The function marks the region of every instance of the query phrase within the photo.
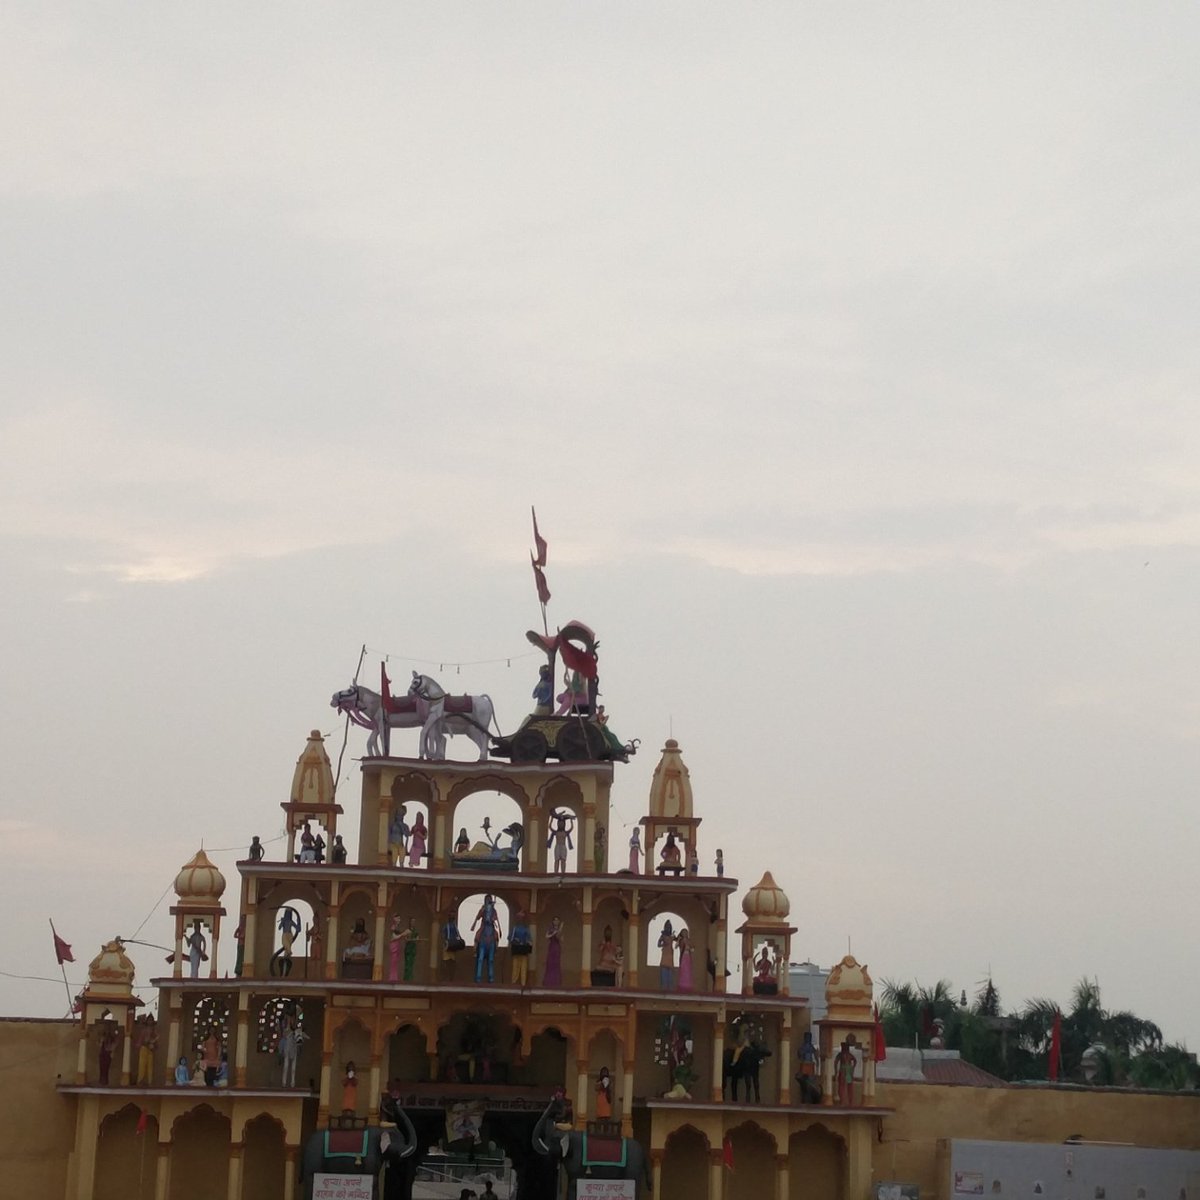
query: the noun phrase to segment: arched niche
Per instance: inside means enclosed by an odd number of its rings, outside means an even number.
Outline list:
[[[557,1027],[549,1026],[533,1034],[529,1043],[529,1051],[525,1066],[526,1085],[546,1090],[548,1095],[555,1088],[565,1088],[569,1097],[574,1097],[574,1086],[568,1086],[567,1070],[571,1041]]]
[[[567,776],[556,776],[542,784],[537,799],[542,815],[541,827],[546,831],[537,850],[540,856],[544,855],[546,873],[558,873],[554,860],[557,840],[555,814],[560,813],[569,817],[570,835],[567,850],[566,873],[578,873],[584,861],[592,858],[593,848],[584,846],[584,798],[578,783]]]
[[[387,816],[387,834],[388,863],[401,869],[427,869],[432,859],[433,803],[437,793],[432,781],[421,772],[409,772],[392,780]],[[418,831],[414,840],[413,829]],[[401,830],[401,823],[408,831]]]
[[[330,1107],[333,1112],[365,1117],[373,1099],[369,1094],[370,1066],[372,1058],[372,1040],[370,1031],[356,1018],[352,1016],[335,1031],[331,1083]],[[348,1071],[352,1065],[354,1070],[355,1085],[347,1083]]]
[[[371,980],[374,961],[387,950],[375,944],[375,892],[365,886],[347,888],[341,898],[338,928],[339,944],[337,948],[338,971],[341,978],[350,979]]]
[[[522,844],[529,835],[528,800],[523,790],[512,781],[488,777],[463,782],[452,790],[447,835],[449,843],[445,849],[448,865],[468,876],[474,863],[489,870],[496,864],[510,862],[515,828],[518,848],[515,862],[527,870],[529,848]],[[500,869],[514,869],[505,865]]]
[[[296,1065],[295,1082],[298,1087],[310,1086],[319,1078],[321,1055],[321,1030],[324,1008],[323,1001],[314,997],[285,996],[266,997],[254,1010],[254,1045],[247,1057],[247,1084],[251,1087],[281,1087],[282,1067],[278,1053],[279,1036],[285,1022],[294,1017],[301,1036]]]
[[[543,891],[540,898],[533,961],[530,970],[531,981],[536,980],[536,987],[580,987],[581,973],[585,970],[590,971],[591,962],[585,967],[583,961],[583,922],[578,902],[568,891],[555,889],[550,892]],[[560,923],[558,936],[560,967],[558,980],[548,975],[550,933],[555,917]],[[596,932],[593,924],[593,938]]]
[[[777,1143],[773,1136],[753,1121],[748,1121],[731,1130],[728,1135],[732,1150],[733,1170],[727,1174],[725,1200],[761,1200],[765,1196],[776,1196],[776,1163]]]
[[[93,1196],[95,1200],[154,1200],[158,1134],[158,1121],[148,1115],[143,1133],[137,1131],[141,1110],[137,1104],[127,1104],[118,1111],[105,1117],[100,1126],[97,1144]]]
[[[245,1123],[243,1134],[242,1197],[265,1197],[282,1196],[284,1192],[286,1161],[286,1131],[277,1119],[266,1113],[261,1113]]]
[[[789,1182],[788,1200],[839,1200],[844,1195],[847,1163],[847,1147],[845,1141],[819,1122],[791,1135],[788,1146]]]
[[[185,1011],[189,1014],[185,1024],[183,1046],[188,1054],[189,1067],[194,1067],[196,1058],[204,1052],[208,1038],[216,1038],[218,1056],[228,1049],[230,1022],[229,998],[224,995],[200,995],[189,1006],[185,999]],[[181,1046],[181,1053],[185,1052]]]
[[[469,895],[461,901],[458,910],[458,926],[467,948],[455,957],[456,981],[468,983],[476,982],[477,964],[480,983],[502,983],[507,981],[509,970],[507,940],[512,924],[512,909],[501,891],[487,893],[479,892]],[[490,979],[485,955],[480,960],[479,953],[484,925],[484,903],[487,895],[492,897],[500,932],[495,945]]]
[[[710,915],[701,902],[690,896],[665,897],[649,910],[643,910],[643,927],[645,931],[644,958],[639,967],[639,986],[655,991],[706,992],[711,990],[711,979],[707,971],[707,957],[710,941]],[[687,947],[690,951],[690,965],[680,935],[687,930]],[[669,948],[666,943],[666,924],[670,921],[672,942]],[[664,965],[669,956],[671,971],[669,978],[664,971]]]
[[[274,952],[283,947],[283,932],[280,928],[284,908],[294,909],[300,922],[299,932],[293,935],[291,977],[318,979],[322,977],[320,962],[324,953],[311,953],[313,963],[306,963],[312,943],[309,936],[315,928],[319,952],[324,943],[328,914],[328,883],[321,881],[306,882],[289,879],[260,889],[256,909],[255,944],[252,950],[256,977],[270,976]],[[283,974],[276,959],[275,972],[276,978]],[[247,957],[252,948],[247,947]]]
[[[432,892],[414,884],[402,883],[393,888],[385,930],[385,943],[380,949],[383,961],[383,977],[385,981],[423,983],[430,982],[430,942],[439,936],[438,923],[432,908]]]
[[[685,1196],[692,1200],[707,1200],[709,1183],[710,1141],[703,1132],[688,1123],[673,1131],[668,1136],[664,1148],[660,1180],[656,1182],[656,1188],[662,1196]]]
[[[616,892],[597,896],[594,902],[592,924],[593,936],[589,969],[592,986],[619,986],[623,981],[625,974],[632,965],[629,961],[629,912],[626,899]],[[618,970],[607,974],[601,974],[606,930],[611,930],[611,940],[618,963]]]
[[[410,1023],[402,1025],[389,1035],[387,1051],[387,1077],[390,1087],[402,1090],[406,1084],[426,1082],[430,1080],[430,1057],[427,1037],[419,1026]]]
[[[226,1117],[216,1112],[207,1104],[203,1103],[182,1114],[173,1122],[171,1132],[168,1200],[224,1200],[227,1194],[228,1173],[216,1166],[228,1162],[230,1142],[230,1124]]]
[[[588,1096],[588,1117],[595,1120],[601,1116],[597,1109],[597,1087],[601,1068],[607,1068],[611,1081],[610,1089],[612,1110],[610,1119],[619,1119],[621,1115],[621,1084],[623,1073],[624,1051],[623,1042],[614,1029],[606,1028],[593,1034],[588,1043],[587,1055],[589,1079]]]
[[[513,1022],[511,1014],[505,1010],[482,1007],[457,1012],[438,1029],[436,1049],[439,1081],[467,1086],[516,1083],[520,1062],[521,1031]]]

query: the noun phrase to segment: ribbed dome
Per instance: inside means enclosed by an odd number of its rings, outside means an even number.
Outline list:
[[[680,818],[691,818],[693,814],[693,799],[688,768],[683,762],[678,742],[671,737],[665,744],[660,761],[654,772],[649,795],[649,813],[651,817],[663,819]]]
[[[208,858],[204,851],[200,850],[192,859],[181,868],[175,880],[174,887],[181,904],[211,907],[218,905],[227,884],[222,874]]]
[[[324,740],[319,730],[312,730],[309,735],[304,750],[298,759],[294,773],[290,796],[291,803],[303,807],[313,807],[333,804],[335,789],[330,762],[324,748]]]
[[[119,994],[130,993],[135,973],[134,965],[124,952],[123,944],[120,938],[115,938],[103,946],[100,952],[89,964],[89,988],[105,994]]]
[[[873,996],[873,983],[865,964],[859,964],[852,955],[847,955],[832,970],[827,980],[825,990],[828,1016],[832,1018],[841,1017],[861,1019],[870,1013]]]
[[[790,911],[790,902],[786,894],[779,886],[768,870],[757,884],[748,891],[742,901],[743,912],[751,921],[785,923]]]

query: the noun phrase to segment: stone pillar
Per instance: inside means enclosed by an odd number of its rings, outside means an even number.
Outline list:
[[[299,1147],[294,1145],[286,1145],[285,1150],[285,1175],[283,1195],[285,1200],[294,1200],[296,1188],[295,1184],[296,1160]]]
[[[236,1087],[245,1087],[248,1066],[249,1025],[248,994],[243,993],[239,999],[239,1010],[237,1016],[237,1034],[234,1058],[234,1079]]]
[[[715,1102],[721,1102],[723,1098],[723,1083],[724,1039],[725,1026],[723,1020],[718,1020],[714,1030],[713,1047],[713,1063],[711,1093],[710,1098]]]
[[[323,1050],[321,1064],[319,1102],[318,1125],[324,1125],[327,1121],[330,1110],[331,1078],[332,1049]]]
[[[183,963],[185,959],[183,944],[184,940],[183,923],[183,917],[181,913],[176,919],[175,947],[173,957],[172,970],[173,978],[178,979],[183,977]]]
[[[723,1194],[725,1168],[723,1146],[709,1148],[708,1200],[722,1200]]]
[[[579,986],[584,987],[590,986],[590,970],[592,959],[592,916],[591,912],[584,912],[582,920],[581,955],[581,963],[579,977]]]
[[[715,991],[724,994],[727,990],[727,981],[725,973],[727,966],[727,898],[723,894],[720,900],[720,916],[716,924],[715,931],[716,948],[714,956],[716,965]]]
[[[155,1200],[167,1200],[169,1187],[170,1167],[170,1142],[159,1141],[157,1149],[156,1176],[155,1185]]]
[[[382,980],[384,976],[385,934],[385,925],[388,909],[386,884],[380,884],[377,890],[373,952],[372,981],[377,982]]]
[[[81,1017],[80,1034],[77,1055],[76,1083],[80,1085],[86,1083],[86,1075],[88,1048],[88,1026],[82,1023]]]
[[[651,1149],[649,1156],[652,1182],[651,1194],[658,1194],[662,1173],[662,1168],[664,1153],[664,1149]]]
[[[170,1014],[168,1028],[167,1050],[165,1068],[165,1084],[174,1085],[174,1073],[180,1054],[180,1019],[177,1010],[172,1010]]]
[[[337,979],[337,970],[339,950],[339,913],[340,905],[336,907],[331,904],[326,933],[325,958],[325,977],[328,981]]]
[[[789,1192],[789,1156],[785,1153],[776,1154],[776,1200],[788,1200]]]
[[[235,1142],[230,1144],[229,1153],[227,1195],[229,1200],[241,1200],[242,1192],[242,1166],[244,1147],[244,1143]]]
[[[579,848],[579,859],[583,873],[592,874],[597,870],[594,856],[596,823],[595,818],[595,803],[585,803],[583,809],[583,815],[580,823],[582,844]]]
[[[430,862],[431,868],[445,870],[448,866],[449,857],[448,852],[452,847],[453,835],[447,834],[447,824],[448,816],[440,797],[432,804],[431,821],[433,842]]]
[[[628,934],[629,953],[625,966],[625,985],[630,988],[636,988],[638,984],[638,977],[640,961],[640,932],[641,920],[640,913],[633,911],[629,919]]]
[[[130,1082],[132,1047],[132,1038],[127,1028],[122,1028],[120,1041],[121,1047],[120,1086],[128,1087]]]
[[[632,1137],[632,1119],[634,1088],[634,1081],[636,1061],[633,1057],[624,1059],[622,1066],[621,1089],[620,1094],[622,1134],[627,1137]],[[632,1046],[628,1052],[632,1053],[634,1048]]]
[[[577,1091],[575,1109],[577,1123],[585,1123],[590,1118],[588,1060],[583,1058],[577,1058]]]
[[[790,1012],[785,1020],[779,1048],[779,1104],[786,1106],[791,1104],[791,1084],[793,1069],[790,1018]]]
[[[254,978],[256,970],[255,965],[257,933],[257,912],[255,903],[251,903],[248,908],[242,942],[243,950],[242,978]]]
[[[381,1091],[381,1054],[373,1053],[371,1058],[369,1080],[370,1091],[368,1115],[368,1124],[372,1126],[379,1125],[379,1102]]]
[[[867,1118],[853,1118],[848,1121],[847,1142],[848,1149],[845,1200],[868,1200],[872,1178],[872,1128],[874,1121]]]
[[[388,838],[390,823],[390,804],[385,804],[382,795],[379,800],[378,841],[379,849],[377,855],[377,861],[378,865],[391,867],[395,865],[388,844]]]
[[[99,1133],[99,1114],[98,1095],[88,1095],[80,1098],[80,1111],[76,1122],[77,1138],[77,1195],[83,1200],[92,1200],[95,1181],[95,1164]]]

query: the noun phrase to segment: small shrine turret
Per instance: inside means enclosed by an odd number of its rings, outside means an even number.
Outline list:
[[[178,902],[168,910],[175,919],[175,948],[173,958],[173,974],[175,978],[182,978],[184,961],[188,963],[190,978],[196,979],[204,975],[211,979],[217,978],[217,955],[220,933],[220,922],[226,910],[220,905],[227,881],[201,848],[180,870],[174,882]],[[209,965],[206,973],[201,968],[206,961]]]
[[[873,1013],[873,982],[865,964],[861,964],[848,953],[832,970],[826,982],[826,1015],[818,1021],[823,1085],[822,1104],[843,1107],[870,1105],[874,1102],[876,1080],[874,1050],[875,1024]]]
[[[768,870],[756,885],[747,892],[741,905],[747,920],[735,931],[741,935],[742,989],[744,995],[787,995],[789,991],[788,968],[791,949],[791,938],[797,928],[789,925],[790,901]]]
[[[660,761],[654,771],[649,794],[649,814],[639,822],[645,828],[644,845],[645,858],[644,875],[698,873],[697,834],[702,819],[693,815],[693,798],[689,771],[683,760],[679,744],[673,737],[665,742]],[[663,847],[655,853],[659,837],[666,838]]]
[[[324,748],[324,738],[318,730],[312,730],[295,767],[289,800],[280,804],[286,815],[287,845],[287,861],[321,862],[325,860],[328,847],[333,845],[337,832],[337,818],[344,811],[336,801],[336,787],[329,759]],[[314,823],[319,827],[314,833],[310,826]],[[297,834],[300,834],[300,847],[297,851]]]
[[[125,952],[122,938],[116,937],[105,944],[89,964],[87,986],[77,999],[76,1007],[81,1019],[76,1081],[81,1084],[87,1082],[90,1031],[96,1029],[98,1038],[97,1079],[101,1086],[109,1086],[112,1057],[117,1047],[121,1047],[121,1085],[126,1087],[130,1083],[131,1049],[136,1011],[143,1003],[133,992],[134,965]]]

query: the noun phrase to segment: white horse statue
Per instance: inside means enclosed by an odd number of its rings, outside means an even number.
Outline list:
[[[380,694],[358,683],[335,693],[330,706],[347,715],[354,724],[369,730],[366,752],[369,758],[390,755],[390,731],[394,728],[421,728],[419,758],[441,761],[446,757],[446,734],[464,735],[470,738],[479,750],[479,762],[488,759],[489,727],[495,721],[493,703],[488,695],[450,696],[431,677],[413,672],[413,680],[406,697],[393,699],[388,705]]]

